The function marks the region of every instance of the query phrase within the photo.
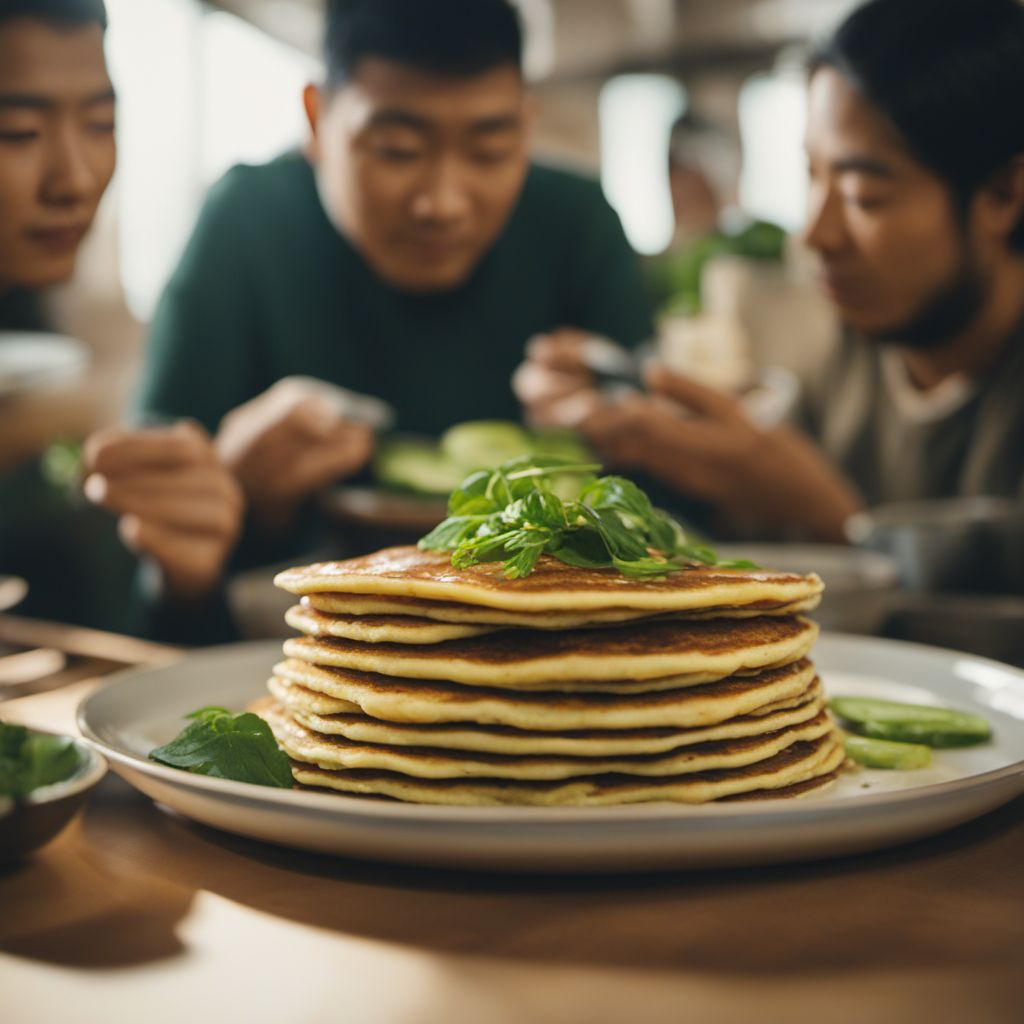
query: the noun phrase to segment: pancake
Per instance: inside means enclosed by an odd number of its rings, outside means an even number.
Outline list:
[[[656,679],[678,678],[678,685],[692,685],[730,676],[738,672],[788,663],[803,658],[817,637],[818,627],[810,620],[799,617],[773,618],[760,617],[736,622],[715,619],[701,622],[658,621],[599,631],[577,630],[552,633],[512,631],[430,645],[366,644],[334,638],[290,638],[283,643],[285,656],[323,665],[404,678],[442,680],[472,685],[560,689],[568,682],[598,681],[624,683]]]
[[[407,747],[361,743],[341,738],[320,735],[294,720],[282,706],[272,704],[259,712],[271,727],[280,747],[293,759],[328,769],[384,770],[424,779],[470,778],[541,781],[554,781],[598,774],[618,773],[646,777],[660,777],[741,767],[768,759],[795,743],[815,740],[832,732],[835,728],[825,709],[809,721],[758,736],[707,742],[659,755],[589,758],[559,756],[468,753],[428,747]]]
[[[416,645],[434,644],[450,640],[478,636],[493,632],[500,627],[478,625],[447,623],[424,618],[402,615],[324,613],[308,606],[297,605],[288,609],[285,614],[286,623],[304,634],[315,637],[333,637],[368,643],[400,643]]]
[[[344,737],[352,741],[397,746],[420,746],[495,754],[562,755],[589,757],[659,754],[695,744],[760,735],[806,722],[818,715],[824,705],[819,681],[815,679],[801,696],[760,707],[756,712],[713,726],[684,729],[674,728],[568,730],[557,734],[495,725],[449,724],[400,724],[374,719],[358,711],[357,706],[329,698],[294,683],[275,678],[268,683],[271,695],[287,709],[298,723],[317,733]],[[349,708],[342,712],[329,710],[336,702]]]
[[[719,798],[714,802],[724,804],[739,802],[791,799],[797,799],[828,788],[835,784],[848,762],[843,761],[836,769],[820,776],[811,778],[799,783],[774,789],[755,790]]]
[[[532,693],[467,686],[446,682],[405,680],[368,673],[319,666],[291,658],[274,667],[275,676],[345,703],[336,710],[346,712],[354,705],[373,718],[400,723],[470,723],[503,725],[518,729],[552,732],[582,729],[628,729],[658,727],[689,728],[716,724],[753,712],[775,702],[799,697],[809,688],[815,676],[813,665],[805,659],[751,676],[739,676],[687,688],[635,695],[546,692]]]
[[[488,626],[495,628],[520,627],[545,630],[557,630],[598,626],[664,617],[690,619],[711,617],[742,618],[760,615],[790,615],[813,610],[820,602],[820,595],[783,603],[766,600],[750,602],[742,607],[684,611],[653,614],[642,609],[622,608],[595,609],[583,612],[567,610],[536,612],[514,612],[455,602],[435,601],[403,596],[332,593],[311,593],[301,598],[301,606],[324,613],[360,616],[399,616],[406,618],[426,619],[453,624]]]
[[[674,572],[660,579],[626,577],[614,569],[586,569],[570,566],[550,556],[542,556],[530,576],[509,581],[498,562],[483,563],[463,569],[453,568],[449,553],[421,551],[414,547],[396,547],[344,561],[323,563],[286,570],[275,577],[275,585],[297,595],[333,592],[412,597],[482,606],[516,612],[575,612],[625,608],[640,609],[650,613],[742,607],[760,601],[783,604],[815,597],[824,589],[818,576],[766,571],[697,567]]]
[[[420,779],[390,771],[362,769],[327,770],[305,762],[292,760],[293,778],[302,785],[326,788],[350,794],[381,796],[403,801],[447,805],[601,806],[656,801],[696,804],[739,794],[792,787],[834,773],[846,760],[842,744],[831,730],[817,739],[794,743],[772,757],[741,767],[654,778],[617,774],[587,776],[566,781],[542,782],[474,778],[458,779]]]

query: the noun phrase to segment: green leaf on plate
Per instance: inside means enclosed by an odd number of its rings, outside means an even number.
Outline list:
[[[293,782],[288,756],[278,747],[269,725],[260,717],[252,713],[235,714],[221,707],[206,707],[185,716],[194,720],[173,741],[152,751],[148,757],[158,763],[198,774],[273,787],[290,788]]]

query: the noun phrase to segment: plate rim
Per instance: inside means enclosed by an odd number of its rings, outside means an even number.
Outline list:
[[[555,828],[577,825],[601,826],[623,821],[676,824],[701,821],[721,823],[723,819],[783,821],[845,814],[928,800],[988,787],[1024,774],[1024,756],[1010,764],[950,780],[860,796],[855,799],[827,795],[811,800],[686,804],[664,801],[596,807],[536,807],[508,805],[465,806],[388,801],[350,795],[268,787],[189,773],[154,763],[132,752],[112,747],[96,733],[89,722],[89,707],[111,689],[141,675],[171,670],[183,662],[178,661],[165,665],[133,667],[114,674],[79,702],[75,721],[83,737],[108,760],[181,789],[194,790],[225,799],[264,802],[306,813],[320,812],[341,819],[359,817],[392,822],[426,821],[446,826],[500,826],[508,824]],[[900,640],[826,631],[820,635],[845,643],[897,648],[971,660],[1007,673],[1024,695],[1024,669],[966,652]],[[198,649],[184,657],[224,657],[242,647],[253,651],[261,645],[270,649],[281,641],[263,640]]]

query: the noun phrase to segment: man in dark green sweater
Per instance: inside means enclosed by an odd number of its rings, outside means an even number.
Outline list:
[[[328,4],[327,81],[304,92],[311,136],[304,154],[231,171],[212,191],[189,246],[163,297],[152,328],[139,403],[142,414],[193,418],[216,435],[217,448],[244,491],[251,520],[262,532],[286,536],[310,495],[363,467],[372,452],[372,434],[310,389],[281,378],[306,375],[381,397],[396,408],[398,429],[436,433],[463,419],[519,416],[509,380],[529,337],[571,328],[600,333],[631,345],[650,335],[651,324],[639,270],[616,217],[595,184],[565,172],[530,165],[528,149],[532,109],[521,75],[521,31],[514,9],[504,0],[333,0]],[[151,519],[182,493],[175,483],[191,470],[180,452],[163,460],[153,434],[111,432],[93,442],[89,496],[122,515],[127,542],[155,557],[183,595],[195,599],[215,587],[235,540],[226,504],[181,505],[175,537],[147,532]]]

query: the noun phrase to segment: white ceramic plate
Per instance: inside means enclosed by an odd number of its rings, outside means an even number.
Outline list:
[[[665,804],[580,809],[432,807],[314,792],[278,790],[193,775],[146,761],[147,752],[180,732],[185,713],[212,703],[239,710],[260,693],[281,648],[272,640],[193,653],[171,666],[127,671],[85,701],[78,712],[81,732],[105,754],[115,771],[152,799],[197,821],[229,832],[311,851],[422,865],[486,870],[584,872],[707,867],[813,859],[870,850],[928,836],[988,812],[1024,791],[1024,672],[984,659],[924,646],[837,634],[824,634],[813,652],[830,695],[860,695],[947,705],[984,714],[994,726],[994,741],[976,748],[936,752],[932,767],[914,772],[861,771],[841,779],[830,791],[793,801],[737,803],[693,807]]]
[[[0,397],[30,392],[73,379],[83,371],[89,362],[89,350],[81,341],[61,335],[36,332],[0,332]]]

